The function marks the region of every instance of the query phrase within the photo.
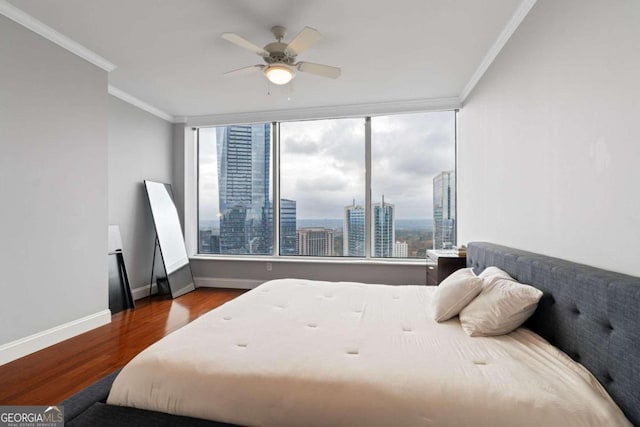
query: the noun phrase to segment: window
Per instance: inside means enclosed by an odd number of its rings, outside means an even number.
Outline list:
[[[273,245],[271,190],[271,124],[251,124],[198,129],[199,231],[199,252],[215,254],[243,254],[272,255]]]
[[[378,257],[425,258],[427,249],[450,247],[456,243],[455,230],[455,112],[448,111],[375,117],[371,118],[372,181],[372,225],[371,256]]]
[[[426,258],[426,249],[451,247],[456,244],[455,177],[455,111],[385,116],[224,126],[198,129],[198,175],[199,253],[208,254],[376,258]],[[272,175],[278,185],[273,188]]]
[[[338,119],[280,123],[280,194],[282,198],[280,204],[280,255],[320,256],[364,256],[364,252],[352,253],[343,246],[348,240],[348,223],[344,224],[344,215],[353,203],[364,203],[365,187],[365,156],[364,119]]]

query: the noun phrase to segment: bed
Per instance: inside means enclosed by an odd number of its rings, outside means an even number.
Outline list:
[[[195,423],[219,422],[237,425],[498,425],[628,425],[628,420],[638,424],[640,399],[638,392],[640,283],[639,279],[486,243],[471,243],[468,248],[468,264],[478,272],[491,265],[500,267],[522,282],[532,284],[545,293],[528,326],[503,337],[471,338],[462,333],[457,317],[439,325],[432,320],[428,302],[435,288],[420,286],[394,286],[284,280],[267,283],[195,321],[141,353],[116,377],[106,403],[99,410],[170,417]],[[91,407],[76,417],[84,422]]]

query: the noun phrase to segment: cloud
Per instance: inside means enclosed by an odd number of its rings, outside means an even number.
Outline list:
[[[355,196],[362,204],[364,197],[364,119],[337,119],[282,123],[280,131],[282,152],[280,166],[281,197],[297,200],[297,213],[299,218],[342,218],[344,206],[349,205]],[[301,147],[309,149],[304,151]]]
[[[282,123],[280,129],[282,160],[287,161],[308,161],[311,157],[322,158],[326,162],[337,167],[345,168],[362,162],[364,154],[364,119],[332,119]]]
[[[299,178],[296,182],[295,188],[299,192],[332,192],[343,191],[348,183],[344,177],[334,176],[310,176]]]
[[[433,178],[441,172],[455,168],[455,124],[453,111],[443,113],[425,113],[379,117],[372,118],[372,197],[378,201],[384,193],[385,201],[395,204],[397,217],[416,218],[432,217]]]
[[[315,140],[309,139],[305,139],[299,135],[295,135],[290,138],[284,146],[284,153],[294,154],[313,155],[319,154],[321,150],[320,142]]]

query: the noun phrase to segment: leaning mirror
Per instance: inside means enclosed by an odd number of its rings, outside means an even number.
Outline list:
[[[194,283],[178,214],[174,201],[170,185],[161,182],[144,181],[156,233],[156,250],[159,250],[159,257],[163,266],[168,289],[173,299],[195,289]],[[160,279],[157,284],[160,290]]]

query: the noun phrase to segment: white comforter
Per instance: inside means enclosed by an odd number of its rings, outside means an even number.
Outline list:
[[[433,322],[430,301],[434,287],[371,285],[286,279],[269,282],[210,312],[143,351],[124,368],[113,384],[107,403],[252,426],[544,426],[601,426],[630,425],[618,408],[588,371],[533,333],[522,328],[506,336],[487,338],[471,338],[464,333],[457,318],[441,324]]]

